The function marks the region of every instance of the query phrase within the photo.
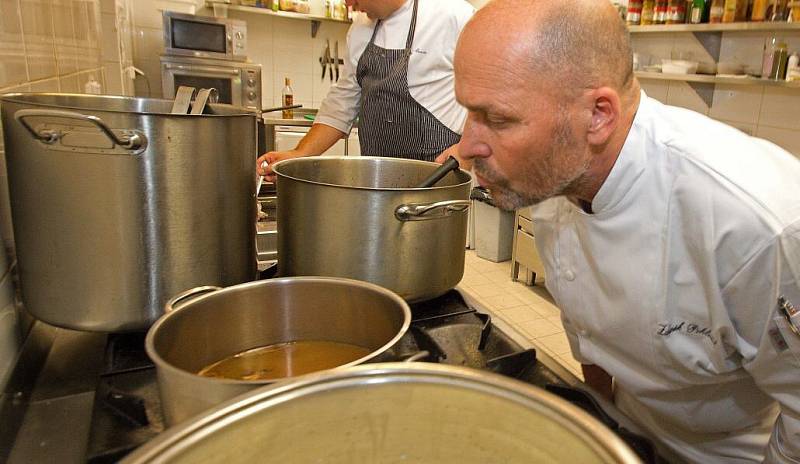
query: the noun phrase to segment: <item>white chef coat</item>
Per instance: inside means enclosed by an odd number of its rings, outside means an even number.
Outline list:
[[[408,87],[413,98],[435,116],[439,121],[458,134],[462,133],[467,111],[455,101],[453,58],[458,36],[474,12],[474,8],[464,0],[419,0],[417,22],[408,69]],[[348,133],[358,115],[361,89],[357,82],[355,72],[359,60],[370,40],[377,21],[370,20],[364,13],[357,13],[347,35],[347,55],[344,59],[344,68],[342,76],[332,87],[321,105],[315,121]],[[404,49],[413,13],[413,0],[407,0],[403,6],[382,22],[375,39],[376,46],[388,49]]]
[[[623,411],[691,463],[761,462],[800,463],[800,337],[791,331],[776,302],[782,294],[800,310],[800,162],[783,149],[689,110],[664,105],[642,94],[640,106],[619,158],[592,203],[592,215],[560,196],[532,208],[536,243],[547,273],[546,285],[559,306],[573,354],[582,363],[599,365],[615,378],[617,404]]]

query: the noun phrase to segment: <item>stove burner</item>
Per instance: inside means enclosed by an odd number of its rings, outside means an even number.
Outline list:
[[[101,375],[111,375],[144,369],[152,368],[154,365],[147,355],[144,349],[144,343],[147,332],[132,332],[134,333],[111,334],[108,336],[105,353],[104,362],[104,366]]]
[[[491,317],[468,306],[458,291],[453,290],[438,298],[412,305],[412,322],[408,333],[389,351],[393,360],[406,360],[410,359],[464,366],[493,372],[544,388],[587,410],[613,430],[647,463],[662,464],[649,441],[621,427],[614,419],[607,415],[592,397],[583,391],[571,388],[553,371],[538,361],[534,349],[524,349],[493,325]],[[154,366],[144,352],[144,333],[109,335],[104,364],[96,392],[87,459],[90,463],[116,462],[134,449],[164,430]]]

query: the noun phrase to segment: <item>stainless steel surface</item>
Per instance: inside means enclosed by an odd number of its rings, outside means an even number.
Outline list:
[[[172,101],[163,100],[64,94],[8,94],[1,99],[9,188],[22,294],[26,309],[36,317],[56,326],[95,331],[122,331],[148,328],[161,314],[167,298],[183,290],[202,284],[231,285],[252,279],[255,274],[255,217],[253,165],[256,153],[256,116],[226,105],[210,105],[211,115],[169,115]],[[99,130],[96,123],[53,112],[63,110],[99,118],[111,133],[141,132],[147,139],[146,149],[140,152],[114,146],[105,130]],[[47,111],[24,118],[38,134],[45,130],[60,133],[58,145],[40,141],[14,119],[17,113],[31,109]],[[107,156],[116,149],[127,156]]]
[[[163,11],[163,33],[164,49],[166,54],[184,56],[240,61],[245,61],[247,57],[247,23],[240,20],[210,16],[203,16],[179,13],[172,11]],[[208,41],[212,40],[208,33],[198,31],[196,35],[198,39],[196,44],[189,43],[179,47],[175,42],[174,25],[181,23],[202,26],[218,26],[223,27],[224,50],[220,51],[208,50]]]
[[[169,99],[175,98],[177,87],[184,85],[200,88],[215,88],[218,93],[219,103],[231,104],[235,106],[240,106],[256,112],[260,111],[262,107],[261,65],[243,62],[199,58],[187,56],[175,56],[165,55],[160,57],[161,65],[162,97]]]
[[[214,462],[229,464],[256,462],[317,462],[340,463],[427,462],[462,464],[494,462],[529,463],[641,463],[634,452],[612,432],[582,410],[543,390],[495,374],[446,365],[390,363],[354,367],[326,372],[293,382],[285,382],[253,392],[164,433],[126,458],[125,463],[169,463]]]
[[[282,161],[274,166],[280,200],[278,207],[278,238],[279,272],[283,276],[302,275],[321,275],[345,277],[373,282],[396,292],[411,302],[434,298],[456,285],[463,275],[466,237],[468,198],[471,180],[469,174],[460,170],[451,172],[433,188],[413,188],[437,168],[438,164],[421,161],[371,157],[311,157]],[[426,204],[437,217],[422,221],[399,220],[395,215],[399,207]]]
[[[343,279],[308,277],[263,280],[234,286],[198,297],[159,319],[149,331],[146,341],[147,353],[156,365],[163,412],[167,423],[175,424],[233,397],[270,382],[236,380],[202,377],[195,373],[215,362],[248,349],[298,340],[343,342],[370,349],[372,353],[346,365],[376,361],[407,332],[411,319],[410,308],[401,298],[383,288],[364,282]]]
[[[171,109],[171,114],[187,114],[192,100],[196,91],[195,87],[179,86],[175,93],[173,105]]]
[[[212,88],[201,88],[197,93],[197,97],[196,97],[191,109],[190,114],[195,115],[199,115],[203,114],[207,103],[216,103],[218,99],[218,93],[216,89]]]
[[[512,243],[511,270],[511,278],[515,281],[519,279],[520,272],[524,272],[524,281],[526,285],[534,285],[537,280],[541,281],[545,279],[545,270],[535,245],[533,224],[530,218],[530,208],[523,208],[518,210],[515,216],[514,234]]]

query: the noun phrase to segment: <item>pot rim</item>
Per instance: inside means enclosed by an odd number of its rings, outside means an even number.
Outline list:
[[[376,291],[398,304],[403,314],[403,322],[397,334],[385,344],[367,355],[347,363],[327,370],[354,366],[364,363],[382,354],[399,341],[406,333],[410,327],[412,317],[410,307],[407,302],[393,291],[369,282],[346,278],[315,276],[304,276],[300,277],[284,277],[248,282],[227,287],[194,298],[184,305],[168,313],[163,314],[148,330],[145,341],[145,351],[158,369],[163,369],[173,375],[208,383],[212,385],[241,385],[260,386],[303,378],[321,372],[316,371],[305,374],[273,380],[246,380],[205,377],[180,368],[166,361],[155,348],[155,338],[159,328],[175,315],[191,310],[192,304],[217,295],[257,286],[290,282],[330,282],[340,284],[349,284]]]
[[[358,162],[361,160],[379,160],[383,162],[440,166],[438,163],[426,161],[387,157],[373,156],[327,156],[323,157],[315,156],[303,157],[286,159],[273,164],[272,168],[278,178],[284,178],[305,184],[354,190],[373,191],[400,192],[423,192],[458,188],[472,183],[472,177],[471,173],[458,167],[458,172],[463,172],[468,178],[468,180],[452,185],[426,187],[386,188],[353,186],[314,181],[293,176],[280,172],[280,167],[295,163],[330,160],[348,160],[348,162]]]
[[[83,111],[122,114],[129,114],[168,117],[187,118],[209,117],[218,118],[241,117],[253,117],[259,119],[256,113],[241,107],[219,103],[208,103],[207,107],[222,106],[233,108],[241,111],[228,114],[200,114],[196,115],[186,114],[175,114],[168,112],[142,111],[132,110],[122,110],[106,108],[88,108],[84,106],[70,105],[62,105],[37,101],[30,101],[22,97],[46,96],[59,97],[73,97],[87,99],[120,100],[144,100],[165,102],[169,103],[173,100],[145,97],[133,97],[114,95],[96,95],[73,93],[35,92],[16,92],[0,94],[0,101],[45,108],[67,109],[77,111]]]
[[[638,463],[642,462],[632,449],[615,434],[587,412],[545,390],[499,374],[453,365],[424,363],[376,363],[313,373],[294,381],[283,381],[254,390],[227,401],[163,432],[127,457],[123,462],[164,462],[228,425],[253,413],[289,402],[306,396],[342,388],[373,384],[402,383],[417,381],[432,385],[450,384],[486,393],[494,393],[527,409],[536,411],[585,438],[591,448],[604,450],[605,455],[621,463]]]

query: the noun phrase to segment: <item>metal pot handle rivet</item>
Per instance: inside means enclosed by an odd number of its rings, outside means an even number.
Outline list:
[[[217,291],[222,289],[222,287],[214,286],[202,286],[198,287],[195,287],[180,293],[168,301],[165,306],[165,313],[169,313],[178,308],[174,307],[185,300],[200,296],[200,295]]]
[[[54,117],[61,118],[76,119],[92,123],[100,129],[114,144],[130,150],[138,150],[146,147],[147,143],[146,137],[143,133],[133,130],[125,130],[123,137],[118,137],[99,117],[92,115],[87,115],[71,111],[55,110],[28,109],[18,110],[13,117],[36,139],[47,144],[51,144],[55,142],[60,138],[60,134],[56,131],[45,130],[40,133],[35,130],[29,123],[24,120],[28,117]]]
[[[423,203],[405,204],[398,206],[395,210],[395,217],[401,221],[416,221],[438,219],[447,217],[457,212],[462,212],[469,208],[470,204],[470,200],[447,200],[431,203]]]

